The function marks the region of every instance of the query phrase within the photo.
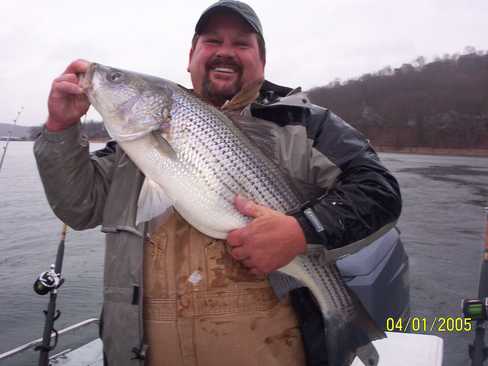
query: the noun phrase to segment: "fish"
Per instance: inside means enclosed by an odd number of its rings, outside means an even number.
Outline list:
[[[92,63],[80,82],[90,102],[101,115],[108,133],[146,176],[139,198],[137,220],[143,222],[173,208],[196,229],[213,238],[225,239],[230,231],[247,225],[251,219],[239,213],[233,204],[237,194],[285,214],[302,206],[303,194],[300,184],[295,182],[264,148],[268,144],[254,143],[249,121],[239,121],[239,117],[210,105],[187,89],[173,82],[157,77]],[[385,337],[384,332],[376,325],[355,295],[348,289],[327,249],[319,244],[308,244],[306,253],[296,257],[288,264],[269,275],[270,282],[278,297],[298,287],[307,287],[319,305],[324,322],[328,362],[332,366],[349,366],[357,355],[367,366],[376,366],[380,358],[371,341]],[[242,96],[235,97],[242,103]]]

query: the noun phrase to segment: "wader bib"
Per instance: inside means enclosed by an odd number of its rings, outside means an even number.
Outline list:
[[[221,365],[244,366],[305,366],[302,340],[295,315],[288,301],[279,301],[266,279],[256,277],[227,253],[224,241],[210,238],[193,228],[175,211],[162,225],[153,224],[154,229],[144,244],[144,315],[145,343],[149,345],[146,366],[217,366]]]

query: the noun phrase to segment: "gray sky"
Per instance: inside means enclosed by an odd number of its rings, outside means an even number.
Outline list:
[[[79,58],[163,77],[190,87],[190,80],[186,70],[190,42],[195,24],[200,14],[212,1],[195,0],[163,1],[86,0],[82,2],[54,0],[17,0],[0,2],[0,46],[2,51],[0,59],[0,122],[11,122],[20,106],[25,108],[18,124],[33,125],[43,123],[47,115],[46,102],[52,80],[62,72],[70,61]],[[462,53],[465,46],[473,46],[480,50],[488,50],[488,0],[391,0],[259,1],[249,0],[250,4],[261,18],[268,52],[266,74],[268,79],[276,83],[293,87],[300,85],[306,89],[326,84],[336,78],[347,79],[378,70],[386,66],[397,67],[422,55],[429,60],[447,53]],[[87,118],[98,117],[91,109]]]

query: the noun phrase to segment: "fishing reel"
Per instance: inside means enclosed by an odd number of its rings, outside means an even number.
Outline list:
[[[474,321],[484,321],[488,320],[488,297],[483,299],[464,299],[462,302],[462,308],[464,317],[469,318]]]
[[[64,280],[61,275],[55,272],[55,268],[54,264],[52,264],[49,271],[44,271],[46,272],[41,273],[34,283],[33,288],[36,293],[40,295],[44,295],[55,289],[59,288],[64,282]]]

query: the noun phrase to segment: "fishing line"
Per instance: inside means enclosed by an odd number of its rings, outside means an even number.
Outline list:
[[[13,129],[9,130],[7,139],[5,144],[3,147],[3,151],[2,155],[0,159],[0,172],[2,168],[4,161],[9,143],[12,136],[12,130]],[[24,108],[22,105],[19,111],[18,111],[16,116],[13,122],[14,127],[17,126],[17,122]]]
[[[469,345],[469,355],[471,359],[471,366],[482,366],[488,358],[488,348],[485,343],[485,335],[488,318],[488,207],[484,207],[485,221],[485,239],[482,258],[479,283],[478,298],[474,299],[463,299],[462,304],[463,316],[475,323],[473,327],[475,332],[475,337],[473,343]]]

